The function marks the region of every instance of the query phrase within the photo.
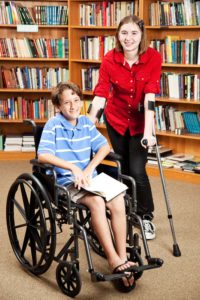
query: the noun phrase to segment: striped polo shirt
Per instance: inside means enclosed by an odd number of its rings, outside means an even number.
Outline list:
[[[69,162],[74,164],[83,170],[86,168],[90,161],[91,153],[96,153],[102,146],[107,144],[107,141],[103,135],[98,131],[93,123],[85,116],[79,116],[78,121],[76,126],[74,126],[66,120],[66,119],[62,114],[58,113],[56,116],[48,120],[44,127],[40,141],[38,150],[38,154],[52,154],[56,156]],[[55,168],[58,178],[58,184],[64,185],[74,181],[72,171],[56,167]],[[93,175],[94,177],[96,174],[96,170]]]

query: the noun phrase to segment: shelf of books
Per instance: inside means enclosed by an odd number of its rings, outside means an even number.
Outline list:
[[[33,119],[37,122],[44,123],[50,117],[54,115],[54,110],[50,102],[51,90],[58,82],[69,79],[68,9],[68,1],[53,1],[0,1],[0,28],[1,32],[0,43],[0,159],[26,159],[34,157],[34,150],[32,138],[24,144],[24,140],[31,132],[31,128],[23,123],[24,119],[29,118]]]
[[[121,18],[128,14],[135,14],[141,16],[144,20],[146,25],[149,44],[161,53],[162,61],[161,94],[156,96],[156,128],[159,145],[171,149],[173,154],[180,153],[191,154],[194,158],[199,156],[200,142],[200,124],[199,120],[200,104],[200,74],[199,70],[200,60],[200,1],[183,0],[175,1],[137,0],[133,1],[113,1],[70,0],[66,1],[24,1],[0,2],[0,27],[1,31],[0,46],[0,119],[1,135],[26,134],[31,132],[23,124],[22,120],[27,117],[43,123],[54,113],[50,100],[51,90],[58,82],[69,78],[81,86],[84,98],[84,107],[82,112],[86,113],[92,98],[92,92],[97,81],[100,64],[105,53],[114,47],[115,41],[115,29]],[[195,173],[184,172],[177,168],[164,168],[167,176],[195,182],[200,180],[200,176]],[[12,156],[9,151],[0,151],[0,159],[5,159]],[[158,169],[152,164],[147,170],[152,174],[158,173]],[[99,128],[102,133],[107,136],[105,125],[100,123]],[[25,151],[20,153],[21,158],[26,157]]]
[[[164,171],[168,178],[174,178],[193,182],[200,183],[200,179],[198,174],[194,173],[194,169],[200,161],[200,121],[199,117],[200,111],[200,74],[199,70],[200,62],[200,2],[187,0],[177,1],[153,1],[150,0],[145,2],[149,9],[143,9],[143,18],[147,27],[147,33],[150,45],[156,49],[161,53],[162,61],[161,94],[156,97],[156,128],[159,145],[171,150],[175,154],[182,154],[189,155],[190,159],[185,158],[184,162],[181,166],[178,162],[173,164],[167,157],[162,157],[164,169]],[[155,167],[156,162],[149,158],[150,165],[147,170],[152,174],[158,173],[158,168]],[[191,168],[183,167],[185,163],[194,165]]]

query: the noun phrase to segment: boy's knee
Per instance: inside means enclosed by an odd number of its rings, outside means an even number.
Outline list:
[[[108,203],[107,206],[112,213],[121,214],[125,214],[125,204],[124,197],[125,196],[121,195],[117,197]]]
[[[103,199],[101,197],[97,196],[92,196],[90,199],[89,204],[89,208],[92,212],[92,210],[95,211],[105,211],[105,203]]]

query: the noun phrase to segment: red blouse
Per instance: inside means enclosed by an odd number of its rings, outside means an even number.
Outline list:
[[[119,134],[124,135],[128,127],[132,136],[144,132],[144,114],[138,111],[139,102],[142,106],[144,103],[144,98],[145,94],[150,93],[158,94],[160,91],[161,60],[160,54],[155,50],[149,47],[146,52],[139,56],[139,62],[131,67],[125,61],[123,53],[119,52],[115,49],[108,52],[103,59],[100,69],[98,82],[94,90],[94,95],[106,98],[107,100],[107,104],[105,110],[105,114],[108,122]]]

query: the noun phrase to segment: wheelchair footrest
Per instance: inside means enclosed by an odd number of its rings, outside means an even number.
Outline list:
[[[104,281],[110,281],[118,279],[120,279],[127,276],[126,273],[126,272],[130,272],[137,273],[152,269],[158,268],[162,266],[163,262],[163,260],[158,258],[153,258],[152,261],[153,263],[151,264],[138,266],[136,265],[129,268],[123,273],[109,274],[103,274],[99,272],[94,272],[94,270],[91,274],[91,279],[93,282]]]
[[[91,275],[91,279],[93,282],[104,281],[109,281],[118,279],[122,278],[126,276],[124,273],[114,274],[103,274],[99,272],[93,272]]]

